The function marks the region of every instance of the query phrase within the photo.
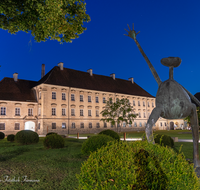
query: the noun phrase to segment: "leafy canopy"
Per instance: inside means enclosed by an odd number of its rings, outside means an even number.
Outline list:
[[[100,119],[102,120],[100,121],[109,122],[113,125],[115,125],[115,123],[120,124],[118,123],[126,122],[126,124],[132,124],[132,120],[133,121],[135,117],[136,119],[137,114],[133,114],[133,106],[131,106],[128,99],[126,98],[125,100],[124,98],[120,100],[118,99],[117,98],[116,102],[112,102],[112,100],[110,97],[109,101],[106,102],[106,106],[102,108],[104,108],[104,109],[101,113],[104,118]]]
[[[1,0],[0,7],[0,28],[8,31],[9,33],[14,34],[19,31],[30,32],[31,30],[31,34],[37,42],[45,41],[49,38],[52,40],[56,40],[61,43],[66,42],[71,42],[71,40],[79,37],[78,35],[83,33],[83,31],[87,29],[83,26],[83,22],[87,22],[91,20],[88,14],[86,14],[86,4],[84,0]]]

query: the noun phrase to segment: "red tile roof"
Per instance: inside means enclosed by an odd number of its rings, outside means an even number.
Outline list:
[[[132,95],[150,97],[155,98],[134,82],[133,85],[131,81],[115,78],[115,80],[111,77],[100,75],[93,74],[93,76],[90,76],[90,74],[86,72],[79,71],[71,69],[65,68],[64,67],[62,71],[58,66],[55,66],[52,70],[47,73],[42,79],[38,81],[38,85],[42,83],[55,85],[73,87],[77,88],[81,88],[91,90],[103,91],[108,92],[120,93],[130,95]]]

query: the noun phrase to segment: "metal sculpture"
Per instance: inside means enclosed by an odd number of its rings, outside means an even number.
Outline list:
[[[181,63],[181,59],[178,57],[170,57],[161,59],[161,63],[165,66],[169,67],[169,79],[163,82],[162,82],[157,73],[155,69],[142,49],[136,38],[137,34],[134,29],[134,25],[133,24],[133,30],[131,30],[128,24],[129,30],[124,29],[128,32],[128,36],[126,33],[125,35],[133,39],[147,63],[159,87],[156,96],[156,106],[153,110],[148,120],[145,130],[147,139],[149,143],[154,143],[153,133],[152,128],[153,126],[160,117],[167,119],[180,119],[189,116],[191,117],[191,123],[193,139],[193,151],[194,167],[200,167],[199,154],[198,148],[199,136],[199,132],[198,119],[196,109],[196,105],[191,102],[191,99],[198,105],[200,106],[200,102],[188,91],[173,79],[173,71],[174,67],[178,67]]]

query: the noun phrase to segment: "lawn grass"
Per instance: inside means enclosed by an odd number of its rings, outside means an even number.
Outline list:
[[[7,189],[19,190],[32,189],[61,189],[73,190],[78,187],[78,179],[76,178],[76,174],[80,173],[81,165],[87,158],[87,157],[81,154],[81,148],[82,144],[85,140],[70,138],[65,138],[65,147],[61,149],[45,149],[43,145],[43,137],[40,137],[39,143],[31,145],[21,145],[17,143],[12,142],[8,142],[6,138],[0,141],[0,181],[0,186],[2,190]],[[184,154],[186,158],[193,159],[193,143],[187,142],[176,142],[175,147],[178,151],[181,145],[183,145],[181,150]],[[32,180],[39,180],[39,182],[25,182],[23,176],[27,176],[27,179]],[[19,179],[20,182],[6,182],[4,177],[9,175],[8,179],[17,181]]]
[[[166,130],[157,130],[153,132],[156,134],[163,134],[168,135],[172,137],[178,137],[180,139],[192,139],[192,131],[186,130],[168,130],[170,131]],[[135,131],[131,132],[127,132],[126,134],[126,138],[142,138],[142,136],[146,133],[143,131]],[[92,136],[96,134],[79,134],[79,137],[83,137]],[[120,138],[123,138],[123,134],[124,134],[122,131],[120,134],[119,132]],[[78,135],[74,134],[72,134],[68,136],[72,137],[76,137]]]
[[[1,140],[0,143],[0,180],[2,180],[0,183],[1,189],[52,189],[76,189],[78,186],[78,181],[76,178],[76,174],[80,172],[81,163],[88,158],[81,154],[81,147],[84,140],[70,139],[65,139],[66,143],[65,147],[61,149],[45,149],[42,142],[44,138],[40,138],[39,144],[29,145],[25,145],[23,146],[15,143],[7,142],[7,139]],[[20,182],[5,182],[5,176],[9,176],[9,180],[20,180]],[[39,180],[39,182],[23,182],[25,178],[22,176],[27,176],[27,179],[32,180]]]

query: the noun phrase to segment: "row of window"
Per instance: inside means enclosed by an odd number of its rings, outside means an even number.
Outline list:
[[[137,125],[140,127],[144,127],[146,126],[146,122],[144,122],[143,126],[141,121],[140,123],[139,121],[138,125],[137,122],[132,123],[134,124],[129,124],[128,123],[128,127],[132,127],[132,125],[135,127],[137,127]],[[15,123],[14,130],[20,130],[20,123]],[[0,130],[5,130],[5,123],[0,123]],[[52,123],[52,129],[56,129],[56,123]],[[66,123],[62,123],[62,129],[66,129]],[[74,122],[71,124],[71,128],[76,128],[76,126]],[[80,123],[80,128],[84,128],[84,123]],[[100,128],[100,123],[96,123],[96,128]],[[90,124],[89,122],[88,127],[91,128],[93,127],[91,122]],[[104,128],[107,128],[107,124],[108,123],[104,122]],[[122,127],[126,127],[127,125],[125,122],[122,125]],[[40,123],[38,123],[38,129],[40,129]],[[160,122],[160,126],[162,127],[163,126],[162,122]],[[164,126],[166,127],[167,126],[166,122],[164,122]],[[111,123],[110,126],[112,128],[114,127]],[[118,127],[120,127],[119,123],[117,126]],[[154,125],[155,127],[155,124]]]
[[[52,92],[52,99],[56,99],[56,92]],[[62,93],[62,100],[66,100],[66,93]],[[71,101],[75,101],[75,94],[71,94]],[[80,95],[80,102],[83,102],[84,100],[83,95]],[[95,102],[98,103],[99,103],[99,98],[97,95],[95,98]],[[88,96],[88,102],[91,102],[91,96]],[[103,97],[103,103],[106,103],[106,97]],[[41,91],[39,94],[39,99],[41,99]],[[135,104],[135,100],[133,100],[133,106],[137,105]],[[147,106],[150,107],[150,103],[149,101]],[[140,106],[140,101],[138,101],[138,106]],[[143,101],[143,106],[145,106],[145,101]],[[152,107],[154,107],[154,102],[152,102]],[[119,100],[117,97],[116,101]],[[112,99],[109,100],[112,102]]]
[[[14,130],[20,130],[20,123],[15,123]],[[5,130],[5,123],[0,123],[0,130]]]
[[[6,115],[6,107],[1,107],[1,110],[0,115]],[[20,116],[20,108],[15,108],[15,116]],[[33,116],[33,108],[28,108],[28,116]]]
[[[64,108],[62,108],[62,116],[66,116],[66,109]],[[56,116],[56,108],[52,108],[52,115]],[[71,116],[75,116],[75,109],[71,109]],[[84,116],[84,114],[83,109],[80,109],[80,116]],[[92,110],[88,110],[88,116],[92,116]],[[96,110],[96,116],[99,117],[99,110]]]

